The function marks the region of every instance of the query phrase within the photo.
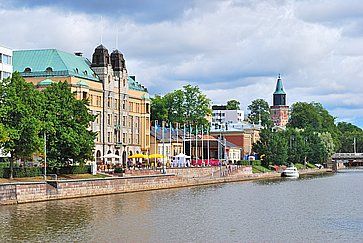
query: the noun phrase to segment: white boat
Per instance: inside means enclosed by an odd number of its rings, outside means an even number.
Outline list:
[[[290,167],[286,168],[283,172],[282,170],[281,177],[292,177],[296,178],[299,177],[299,173],[296,167]]]

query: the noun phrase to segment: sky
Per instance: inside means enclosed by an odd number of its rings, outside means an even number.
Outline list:
[[[277,76],[281,74],[287,96],[287,100],[290,105],[298,101],[322,103],[337,120],[351,122],[363,128],[363,27],[363,1],[342,0],[271,0],[267,1],[237,0],[132,0],[78,0],[32,0],[0,0],[0,44],[15,49],[25,49],[54,48],[69,52],[83,51],[85,57],[91,58],[94,48],[102,42],[110,51],[118,49],[124,54],[129,75],[136,75],[136,79],[149,89],[150,94],[164,94],[187,84],[198,85],[202,90],[214,103],[221,104],[232,98],[241,101],[241,106],[244,111],[253,99],[262,98],[271,104]]]

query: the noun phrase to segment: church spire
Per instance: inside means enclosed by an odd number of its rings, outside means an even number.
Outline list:
[[[273,94],[273,105],[276,106],[286,106],[286,94],[283,88],[283,85],[280,74],[279,75],[277,79],[277,82],[275,92]]]

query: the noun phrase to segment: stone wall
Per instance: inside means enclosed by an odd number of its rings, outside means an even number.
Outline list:
[[[141,191],[163,189],[180,187],[201,185],[243,180],[248,179],[252,171],[247,167],[235,167],[234,169],[224,166],[221,174],[218,167],[191,168],[177,169],[167,169],[168,174],[162,175],[150,175],[126,177],[99,178],[93,179],[67,180],[50,180],[46,182],[11,183],[5,184],[0,184],[0,204],[12,204],[51,200],[90,196]],[[231,170],[227,171],[227,167]]]

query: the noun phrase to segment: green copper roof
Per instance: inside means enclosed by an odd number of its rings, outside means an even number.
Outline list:
[[[146,92],[148,92],[148,90],[138,82],[135,80],[135,76],[129,76],[128,79],[128,83],[129,89],[134,90]]]
[[[99,79],[90,67],[89,65],[89,61],[83,57],[73,54],[61,51],[54,49],[44,49],[40,50],[21,50],[13,52],[13,63],[14,71],[18,71],[22,76],[27,77],[43,77],[66,76],[70,76],[82,78],[95,81],[99,81]]]
[[[282,79],[281,81],[280,74],[277,80],[276,90],[275,90],[274,94],[286,94],[283,88]]]
[[[52,83],[54,82],[50,79],[46,79],[41,81],[36,85],[39,86],[46,86],[54,84]]]

